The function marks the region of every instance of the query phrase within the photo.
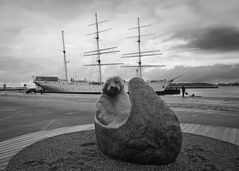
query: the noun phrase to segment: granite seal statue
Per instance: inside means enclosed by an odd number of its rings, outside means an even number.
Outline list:
[[[179,121],[176,115],[145,81],[140,78],[134,78],[129,81],[129,96],[124,89],[124,81],[119,77],[111,77],[106,82],[103,87],[102,93],[97,103],[97,108],[96,115],[94,120],[96,137],[99,148],[103,153],[115,159],[130,162],[142,164],[155,164],[159,165],[171,163],[175,161],[180,151],[182,144],[182,133]]]

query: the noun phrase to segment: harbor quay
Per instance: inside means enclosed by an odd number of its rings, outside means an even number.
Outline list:
[[[0,97],[0,141],[2,141],[22,135],[43,130],[49,130],[64,127],[87,124],[93,124],[96,107],[96,102],[100,95],[72,94],[55,94],[47,93],[42,95],[40,94],[28,94],[8,92],[8,93],[1,92]],[[219,98],[205,97],[187,97],[183,98],[179,96],[160,96],[175,112],[181,123],[185,123],[200,124],[235,128],[239,128],[239,98],[225,98],[217,97]]]
[[[51,137],[60,136],[61,134],[70,135],[69,133],[79,132],[94,129],[93,125],[96,107],[96,103],[100,95],[72,94],[53,94],[49,93],[43,94],[27,94],[15,92],[1,92],[0,97],[0,131],[0,146],[1,151],[0,170],[5,168],[14,155],[18,154],[19,151],[24,149],[28,152],[28,146],[35,143],[47,141]],[[239,98],[205,97],[190,97],[190,96],[182,98],[181,96],[160,96],[172,109],[176,114],[180,121],[180,125],[183,132],[213,138],[239,145],[239,128],[238,124],[239,118]],[[191,141],[194,142],[196,137]],[[88,136],[92,137],[92,133]]]

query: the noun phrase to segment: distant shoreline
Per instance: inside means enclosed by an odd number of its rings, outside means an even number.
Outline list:
[[[218,88],[220,87],[212,86],[183,86],[187,89],[205,89],[210,88],[208,89],[214,88]],[[181,89],[182,89],[182,86],[170,86],[170,88]]]

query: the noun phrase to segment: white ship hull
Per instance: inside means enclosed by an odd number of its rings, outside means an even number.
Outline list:
[[[35,79],[34,83],[38,86],[42,87],[45,91],[45,92],[54,93],[69,93],[88,94],[100,94],[102,91],[102,85],[92,84],[86,82],[84,83],[80,83],[74,82],[70,83],[62,81],[53,82],[51,81],[36,81]],[[148,82],[148,83],[155,91],[157,93],[163,92],[167,86],[172,82],[167,80],[161,80],[163,81],[152,82]],[[125,87],[125,89],[128,93],[128,85],[126,82]]]

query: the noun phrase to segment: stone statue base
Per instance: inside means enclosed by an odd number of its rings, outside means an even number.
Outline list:
[[[142,164],[168,164],[175,161],[180,151],[182,143],[182,134],[179,121],[175,114],[144,80],[138,78],[132,78],[129,83],[129,96],[124,90],[120,89],[118,93],[111,96],[104,92],[104,90],[97,104],[97,111],[94,123],[95,123],[95,132],[98,145],[100,150],[105,154],[113,158],[124,161]],[[112,83],[112,78],[107,81]]]

